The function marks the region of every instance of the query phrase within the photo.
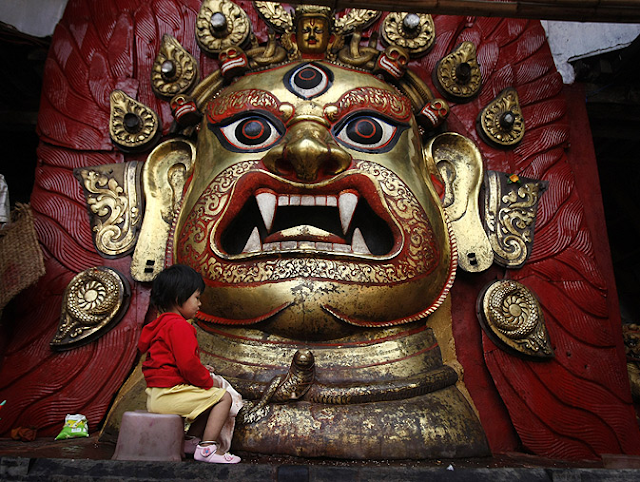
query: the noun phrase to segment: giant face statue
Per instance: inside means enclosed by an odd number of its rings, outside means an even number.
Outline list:
[[[184,201],[175,244],[175,261],[194,266],[208,282],[201,310],[203,319],[224,325],[259,325],[263,331],[301,340],[328,340],[345,336],[358,327],[391,326],[421,318],[438,306],[446,296],[455,268],[448,227],[423,154],[418,129],[407,98],[374,76],[324,62],[300,62],[242,77],[209,103],[199,135],[195,172]]]
[[[274,451],[295,455],[370,458],[486,454],[486,440],[474,413],[455,385],[458,374],[449,366],[443,365],[436,337],[422,320],[445,301],[456,270],[456,254],[436,186],[442,186],[432,159],[425,155],[410,100],[398,90],[373,75],[325,61],[301,60],[242,76],[207,103],[198,138],[196,163],[175,228],[174,261],[194,266],[207,281],[198,318],[204,330],[200,340],[204,357],[242,392],[247,401],[236,432],[236,447],[254,452]],[[379,442],[392,434],[403,442],[381,452]],[[318,425],[317,411],[325,413],[326,420]],[[386,430],[377,428],[386,419]],[[442,323],[449,324],[445,311]]]

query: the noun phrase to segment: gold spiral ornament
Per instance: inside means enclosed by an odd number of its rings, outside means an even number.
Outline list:
[[[486,333],[493,342],[505,351],[536,358],[549,358],[554,356],[545,324],[541,306],[532,291],[522,284],[512,280],[503,280],[495,282],[488,286],[480,296],[478,302],[478,317]]]
[[[130,288],[127,280],[116,270],[103,266],[98,266],[78,273],[71,281],[65,290],[63,297],[60,322],[56,333],[50,344],[51,348],[58,351],[66,350],[87,344],[97,339],[121,320],[128,307],[130,296]]]
[[[533,330],[537,324],[538,312],[536,308],[536,301],[530,293],[524,290],[519,290],[510,283],[506,283],[497,288],[497,292],[489,301],[489,306],[490,314],[497,328],[503,333],[511,338],[521,339],[529,335]]]
[[[119,299],[120,290],[118,284],[119,279],[113,276],[109,271],[96,269],[88,270],[82,279],[70,284],[69,296],[67,301],[69,311],[72,317],[93,324],[99,321],[101,316],[113,310]]]

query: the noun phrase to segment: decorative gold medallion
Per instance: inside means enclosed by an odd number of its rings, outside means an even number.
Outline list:
[[[142,150],[150,146],[160,135],[159,120],[157,115],[154,111],[143,104],[130,97],[121,90],[114,90],[110,96],[110,118],[109,131],[112,141],[121,149],[125,151],[131,151]]]
[[[384,20],[381,29],[382,37],[387,44],[391,44],[402,47],[407,50],[412,57],[418,57],[425,54],[431,49],[435,42],[435,25],[432,18],[429,14],[401,12],[391,12]]]
[[[471,100],[479,93],[482,84],[480,67],[477,61],[475,45],[472,42],[466,41],[460,44],[453,52],[441,59],[438,63],[434,72],[434,80],[439,89],[444,95],[452,98],[459,102],[467,102]]]
[[[178,94],[187,92],[194,86],[198,79],[198,64],[188,51],[183,48],[175,38],[165,33],[162,39],[162,43],[160,49],[152,67],[151,78],[151,82],[152,88],[155,94],[161,97],[170,98]]]
[[[128,309],[131,294],[128,282],[122,275],[112,268],[99,266],[78,273],[71,281],[65,289],[63,296],[60,322],[56,333],[50,345],[53,350],[60,351],[67,350],[90,343],[100,337],[120,321]]]
[[[478,317],[487,335],[500,347],[506,351],[539,359],[552,358],[554,355],[544,321],[544,317],[539,303],[532,291],[522,284],[512,280],[502,280],[492,283],[478,298]]]
[[[137,162],[133,161],[122,164],[115,164],[75,169],[74,175],[82,186],[88,206],[94,244],[99,254],[108,258],[120,257],[128,254],[134,249],[142,221],[141,211],[142,203],[140,184],[140,173],[143,166]]]
[[[211,54],[216,54],[232,46],[243,46],[251,34],[251,26],[247,14],[239,7],[229,0],[204,0],[196,21],[196,41],[203,50]]]
[[[496,263],[509,268],[521,268],[529,257],[533,244],[535,222],[538,201],[549,183],[493,171],[489,171],[486,176],[484,196],[484,225],[494,252]]]
[[[524,136],[525,132],[525,125],[516,89],[512,88],[506,88],[495,99],[480,112],[477,122],[477,128],[479,133],[484,140],[489,143],[501,147],[512,147],[518,144]]]
[[[191,142],[181,139],[173,139],[162,143],[150,153],[144,165],[142,176],[146,202],[146,206],[144,220],[137,245],[134,252],[131,265],[131,275],[136,281],[147,282],[152,281],[159,272],[164,268],[165,252],[169,238],[174,216],[178,213],[185,183],[192,171],[195,157],[195,147]]]
[[[425,148],[425,154],[429,161],[433,160],[439,171],[445,186],[443,206],[448,216],[456,238],[458,253],[458,265],[468,272],[480,272],[489,268],[493,262],[494,256],[489,241],[481,223],[478,202],[479,195],[483,179],[483,166],[481,154],[477,147],[468,139],[458,134],[452,133],[443,133],[431,140]]]

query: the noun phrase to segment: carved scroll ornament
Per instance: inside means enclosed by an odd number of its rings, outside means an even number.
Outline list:
[[[521,268],[529,257],[533,244],[534,232],[538,201],[548,186],[546,182],[521,177],[493,171],[489,171],[486,175],[484,197],[484,225],[495,255],[496,263],[509,268]]]
[[[104,257],[111,258],[120,257],[128,254],[134,249],[142,221],[142,201],[140,185],[140,172],[143,166],[136,161],[120,164],[115,164],[76,169],[74,175],[82,186],[88,206],[94,244],[98,253]]]

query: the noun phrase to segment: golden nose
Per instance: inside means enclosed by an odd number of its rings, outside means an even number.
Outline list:
[[[313,116],[299,116],[292,121],[283,141],[268,152],[262,161],[270,171],[286,177],[294,177],[303,182],[312,182],[317,180],[319,176],[329,176],[337,174],[347,169],[352,161],[351,155],[341,148],[334,140],[325,121],[321,118]]]

